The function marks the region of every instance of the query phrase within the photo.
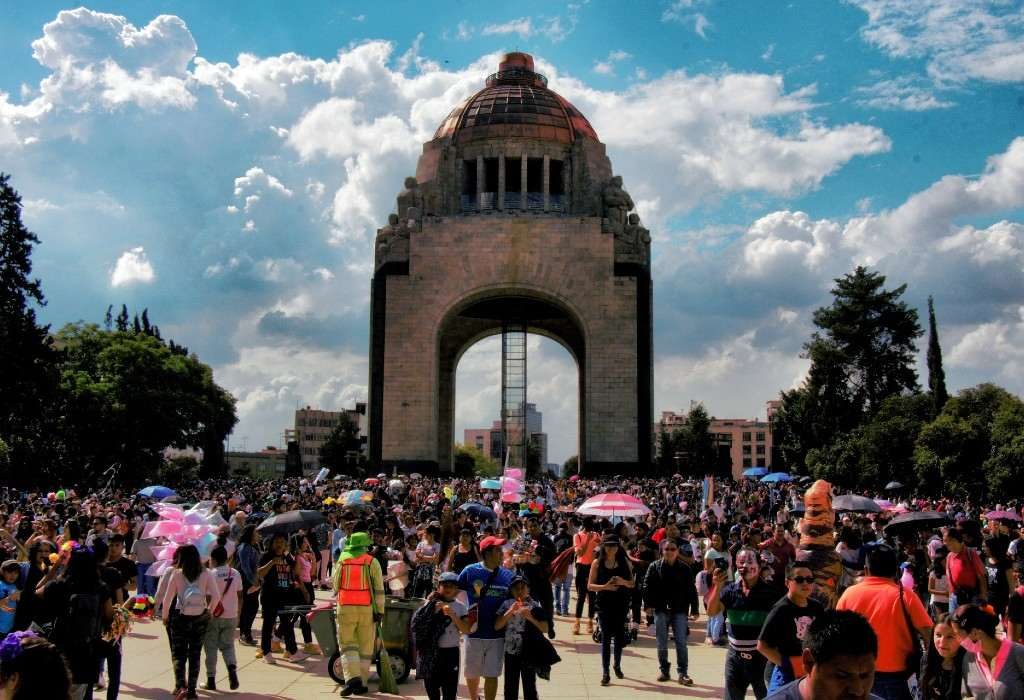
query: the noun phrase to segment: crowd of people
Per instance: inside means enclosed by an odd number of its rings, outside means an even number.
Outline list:
[[[719,480],[713,486],[677,477],[529,480],[515,503],[474,480],[384,475],[371,479],[206,480],[177,486],[176,501],[205,504],[224,521],[207,547],[181,543],[161,566],[162,538],[147,536],[147,525],[160,519],[159,500],[116,488],[35,493],[4,489],[0,509],[0,697],[92,698],[95,691],[117,699],[126,637],[134,616],[150,614],[165,624],[177,698],[197,697],[198,688],[215,689],[222,658],[231,690],[241,687],[238,644],[269,665],[320,653],[306,616],[291,611],[316,604],[317,590],[329,590],[335,609],[345,697],[367,693],[377,630],[391,600],[410,599],[417,605],[409,627],[417,677],[432,700],[455,699],[461,674],[472,698],[495,699],[500,685],[507,700],[535,700],[558,657],[555,620],[561,618],[575,641],[591,637],[600,648],[602,686],[630,675],[691,686],[687,642],[702,625],[706,644],[723,647],[723,697],[822,698],[1024,698],[1024,536],[1018,502],[997,504],[1003,515],[986,519],[989,509],[969,502],[904,499],[895,509],[934,512],[945,517],[886,534],[887,514],[839,513],[834,546],[842,565],[838,575],[823,585],[818,565],[802,556],[798,525],[801,485]],[[625,493],[644,504],[634,512],[585,515],[579,506],[602,493]],[[642,637],[654,638],[658,668],[624,668],[623,649]],[[320,513],[308,526],[281,531],[259,527],[267,518],[293,510]]]

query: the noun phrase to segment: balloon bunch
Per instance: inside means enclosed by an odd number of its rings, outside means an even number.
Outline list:
[[[207,559],[217,542],[217,531],[227,523],[221,515],[214,501],[202,501],[187,510],[176,504],[157,503],[150,506],[162,519],[145,524],[142,535],[143,538],[164,538],[168,544],[152,548],[156,556],[156,560],[147,571],[147,575],[158,577],[171,567],[175,551],[182,545],[189,544],[197,547],[201,558]]]
[[[523,499],[525,490],[525,486],[521,480],[522,470],[516,469],[510,469],[506,471],[506,476],[501,477],[500,498],[501,502],[506,503],[520,503]],[[516,475],[509,475],[510,472]]]

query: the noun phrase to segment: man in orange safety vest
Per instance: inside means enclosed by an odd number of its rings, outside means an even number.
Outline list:
[[[337,621],[339,645],[342,655],[342,665],[346,683],[341,692],[342,697],[369,693],[366,683],[374,653],[376,623],[382,619],[385,603],[382,569],[378,561],[367,552],[373,541],[366,532],[355,532],[350,535],[334,569],[333,588],[337,596]]]

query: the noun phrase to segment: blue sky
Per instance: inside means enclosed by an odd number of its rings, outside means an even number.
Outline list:
[[[762,415],[764,401],[800,380],[807,365],[798,355],[815,307],[826,302],[831,279],[862,263],[881,269],[919,307],[934,293],[952,388],[990,380],[1024,392],[1024,187],[1024,7],[1018,2],[883,0],[730,3],[712,0],[625,3],[521,3],[499,9],[484,3],[303,3],[97,2],[82,8],[43,2],[13,4],[0,20],[0,164],[26,199],[25,218],[43,241],[33,260],[50,302],[42,316],[50,323],[100,319],[108,303],[145,307],[162,328],[214,365],[218,380],[237,394],[242,422],[236,432],[253,444],[276,442],[297,403],[337,407],[365,397],[368,284],[373,237],[424,142],[453,104],[479,87],[503,50],[531,51],[555,88],[589,116],[654,237],[657,411],[702,400],[715,415]],[[564,350],[535,339],[530,393],[544,412],[554,460],[574,453],[575,370]],[[457,424],[486,424],[497,411],[497,345],[490,340],[469,351],[460,366]]]

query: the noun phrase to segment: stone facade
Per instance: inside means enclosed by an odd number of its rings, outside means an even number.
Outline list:
[[[453,112],[424,149],[415,178],[408,178],[396,204],[398,211],[378,233],[376,267],[372,288],[369,420],[370,465],[427,471],[451,469],[454,420],[454,378],[459,358],[474,342],[501,331],[503,322],[525,323],[529,331],[549,336],[563,344],[575,358],[580,374],[579,458],[584,472],[626,472],[650,465],[649,427],[652,421],[652,310],[649,238],[609,162],[586,119],[561,98],[546,90],[546,80],[532,72],[532,58],[511,53],[487,87]],[[501,116],[474,127],[490,109],[517,109],[530,98],[540,105],[508,125]],[[526,137],[521,132],[529,119],[539,120]],[[544,106],[561,104],[562,114]]]

